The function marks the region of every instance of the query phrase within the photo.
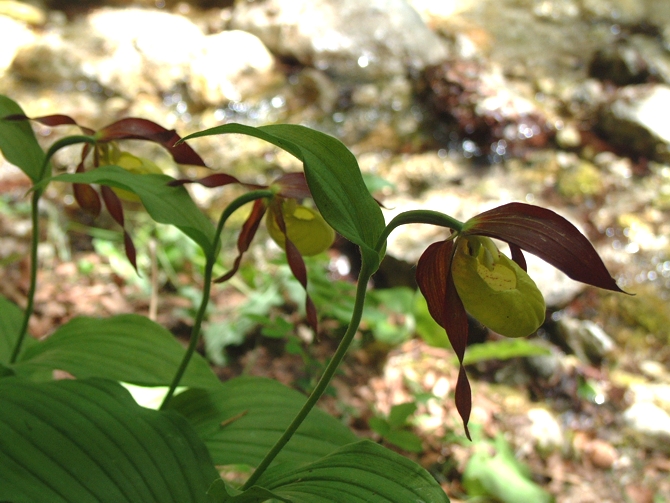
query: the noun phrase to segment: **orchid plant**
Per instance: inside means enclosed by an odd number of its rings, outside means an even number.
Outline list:
[[[0,501],[26,502],[41,501],[175,501],[251,503],[269,500],[287,502],[366,502],[449,501],[441,487],[424,469],[408,459],[370,441],[357,439],[345,426],[315,407],[345,356],[359,327],[369,281],[385,256],[388,235],[401,224],[428,224],[445,228],[445,240],[427,245],[417,265],[417,280],[433,318],[444,328],[461,363],[454,396],[467,436],[472,394],[462,362],[468,337],[466,312],[505,337],[525,337],[539,328],[545,317],[543,296],[526,272],[523,250],[537,255],[578,281],[614,291],[621,291],[588,240],[569,222],[548,209],[514,202],[480,214],[463,223],[443,213],[421,210],[404,212],[386,225],[380,206],[367,190],[354,155],[337,139],[301,125],[249,126],[229,123],[184,137],[144,119],[122,119],[96,132],[63,115],[31,119],[50,126],[76,125],[83,134],[63,137],[43,152],[19,104],[0,95],[0,150],[7,161],[19,167],[32,181],[32,223],[31,284],[25,309],[0,299]],[[71,183],[78,204],[96,215],[101,209],[100,199],[124,232],[128,260],[135,263],[135,249],[123,218],[123,200],[138,200],[155,221],[174,225],[201,247],[206,257],[202,300],[194,320],[189,346],[184,350],[163,327],[140,315],[120,315],[105,319],[77,317],[40,342],[26,336],[36,289],[39,199],[49,183]],[[308,398],[272,380],[242,377],[221,383],[196,351],[212,286],[234,277],[264,218],[270,236],[285,250],[289,268],[309,293],[304,256],[321,253],[331,245],[336,233],[358,246],[362,261],[350,324],[321,378]],[[151,161],[120,150],[116,142],[125,138],[161,144],[176,163],[206,166],[190,144],[200,137],[226,134],[251,135],[287,151],[301,161],[305,172],[284,174],[266,187],[244,182],[221,171],[197,180],[175,179],[163,174]],[[236,183],[247,190],[225,208],[215,226],[196,205],[184,187],[191,182],[214,188]],[[248,204],[253,205],[237,239],[237,256],[226,274],[214,279],[213,269],[220,256],[222,230],[233,212]],[[167,388],[158,411],[139,406],[118,382]],[[50,160],[58,150],[82,144],[81,161],[71,173],[52,176]],[[222,479],[215,467],[241,463],[255,469],[243,485],[237,488]],[[317,330],[317,310],[307,293],[307,323]],[[53,370],[65,370],[77,379],[53,381]],[[509,243],[511,259],[500,252],[492,238]]]

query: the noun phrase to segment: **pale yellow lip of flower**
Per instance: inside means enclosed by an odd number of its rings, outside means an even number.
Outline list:
[[[286,227],[287,236],[303,256],[312,256],[326,251],[333,243],[335,236],[334,231],[317,211],[302,205],[298,205],[295,200],[290,199],[283,202],[282,207],[282,214]],[[285,248],[285,238],[276,221],[273,213],[269,211],[266,216],[266,226],[271,237],[280,247]]]
[[[154,163],[148,159],[135,156],[127,152],[116,152],[110,156],[109,163],[117,165],[132,173],[141,174],[161,174],[162,170]],[[112,188],[118,197],[129,202],[140,202],[140,198],[135,194],[127,190],[116,188]]]
[[[499,251],[491,239],[479,236],[458,237],[451,267],[454,284],[466,310],[483,324],[496,332],[509,337],[523,337],[531,334],[542,325],[545,315],[545,304],[542,294],[528,274],[513,261]]]

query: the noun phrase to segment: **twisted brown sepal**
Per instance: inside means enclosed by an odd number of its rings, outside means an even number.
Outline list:
[[[168,185],[173,186],[180,186],[192,183],[197,183],[206,187],[211,188],[219,187],[231,184],[242,184],[239,180],[233,176],[222,173],[218,173],[198,179],[179,179],[171,181]]]
[[[430,245],[424,252],[420,258],[417,265],[416,277],[419,288],[426,299],[429,311],[434,320],[446,330],[447,335],[459,361],[460,367],[455,392],[455,399],[456,407],[462,419],[466,435],[471,440],[468,425],[472,405],[471,390],[463,362],[468,336],[468,326],[466,312],[455,288],[451,272],[451,266],[454,249],[454,240],[447,240]]]
[[[176,145],[182,138],[173,130],[169,130],[147,119],[135,118],[123,118],[99,130],[95,135],[99,142],[105,142],[128,139],[144,140],[156,143],[164,147],[172,157],[175,163],[205,167],[206,165],[202,158],[186,143],[182,142]]]
[[[227,281],[235,275],[239,269],[242,257],[249,247],[254,237],[266,211],[267,203],[261,199],[255,201],[251,212],[244,223],[240,232],[237,243],[238,254],[231,269],[226,273],[215,280],[215,283],[221,283]]]
[[[73,183],[72,185],[74,197],[80,208],[94,217],[99,216],[101,209],[101,204],[99,195],[92,186],[87,184]],[[81,163],[77,168],[76,172],[80,173],[84,172],[84,167]]]
[[[85,135],[92,135],[96,132],[89,128],[80,125],[72,118],[66,115],[60,114],[56,114],[32,118],[26,116],[22,114],[14,114],[16,115],[11,115],[4,118],[6,120],[31,120],[50,127],[55,127],[65,125],[70,125],[78,127]]]
[[[523,203],[510,203],[477,215],[465,223],[462,231],[463,235],[477,235],[500,239],[510,244],[513,259],[523,268],[518,259],[521,254],[521,248],[536,255],[563,272],[572,279],[601,288],[623,293],[611,276],[599,255],[588,240],[576,227],[563,217],[548,209]]]
[[[271,215],[275,220],[285,239],[285,250],[289,266],[294,277],[299,281],[306,293],[305,308],[306,310],[307,322],[317,335],[318,332],[318,320],[316,308],[308,292],[307,287],[308,282],[307,275],[307,270],[303,258],[295,244],[288,238],[285,221],[282,212],[283,199],[279,197],[272,199],[270,207]]]
[[[122,204],[121,201],[115,192],[109,187],[103,184],[100,188],[105,207],[115,221],[122,227],[124,235],[124,245],[127,258],[133,266],[135,270],[139,273],[137,266],[136,255],[136,249],[130,236],[125,227],[125,223]]]

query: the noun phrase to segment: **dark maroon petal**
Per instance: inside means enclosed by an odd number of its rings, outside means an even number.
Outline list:
[[[116,194],[110,187],[103,185],[101,187],[101,191],[106,208],[114,220],[122,227],[124,227],[124,219],[123,208],[121,202],[119,198]]]
[[[308,323],[315,333],[318,333],[318,322],[316,309],[310,296],[307,290],[307,270],[302,256],[293,242],[287,236],[286,226],[281,209],[284,200],[280,197],[276,197],[271,201],[270,206],[271,215],[275,220],[285,239],[285,249],[287,257],[287,261],[294,277],[299,281],[305,290],[306,294],[306,314]]]
[[[239,269],[243,255],[248,249],[255,235],[266,210],[266,204],[264,200],[260,199],[255,200],[250,214],[244,223],[240,232],[237,243],[238,253],[231,270],[215,280],[216,283],[221,283],[226,281],[233,277]]]
[[[87,157],[92,147],[89,143],[85,143],[82,148],[81,159],[76,171],[76,172],[80,173],[85,171],[84,164]],[[97,147],[94,151],[94,165],[95,167],[99,166],[98,157],[98,150]]]
[[[124,228],[124,240],[125,252],[128,259],[137,273],[139,274],[136,259],[136,249],[128,232]]]
[[[316,335],[318,332],[318,321],[316,309],[307,289],[308,284],[306,267],[303,258],[295,245],[286,236],[285,244],[287,259],[287,261],[294,277],[298,280],[305,290],[306,294],[306,304],[305,302],[307,322],[313,330]]]
[[[299,199],[297,200],[307,199],[312,197],[311,193],[307,184],[305,176],[303,172],[297,172],[295,173],[291,173],[285,174],[276,179],[272,184],[280,187],[279,194],[280,195],[286,198]]]
[[[471,394],[468,379],[462,364],[467,343],[468,335],[467,315],[461,300],[456,290],[451,273],[451,265],[454,248],[454,240],[447,240],[430,245],[421,256],[417,265],[416,277],[419,288],[426,299],[430,314],[438,324],[444,328],[456,354],[460,365],[455,397],[457,409],[463,421],[466,434],[470,439],[469,431],[467,426],[471,410]]]
[[[48,126],[53,127],[64,125],[73,125],[79,127],[84,134],[93,135],[94,131],[91,129],[77,124],[75,120],[67,115],[57,114],[33,118],[30,118],[21,114],[15,114],[3,118],[6,120],[32,120]]]
[[[73,195],[79,206],[85,211],[95,217],[99,216],[101,209],[101,202],[98,194],[89,184],[73,184]]]
[[[512,260],[518,264],[523,270],[527,272],[527,266],[525,258],[521,249],[516,245],[512,243],[508,243],[511,252]]]
[[[191,183],[197,183],[210,188],[223,186],[235,183],[240,184],[241,182],[233,176],[221,173],[218,173],[199,179],[192,180],[188,179],[180,179],[169,182],[168,185],[173,186],[179,186]]]
[[[457,410],[462,419],[465,432],[468,439],[472,441],[468,426],[469,419],[472,407],[472,394],[470,384],[464,367],[461,363],[459,370],[455,392],[455,401]]]
[[[479,235],[500,239],[536,255],[563,272],[572,279],[608,290],[622,292],[608,271],[600,257],[586,237],[582,235],[576,227],[563,217],[548,209],[522,203],[510,203],[480,214],[466,222],[463,229],[463,235]]]
[[[169,130],[147,119],[135,118],[126,118],[115,122],[99,130],[96,134],[99,141],[104,142],[126,139],[134,139],[145,140],[160,144],[167,149],[175,162],[179,164],[186,164],[206,167],[206,165],[200,156],[186,143],[182,143],[176,146],[174,145],[182,138],[173,130]]]
[[[101,191],[106,208],[115,221],[123,228],[125,253],[128,259],[138,273],[136,258],[136,249],[129,234],[125,229],[123,209],[121,201],[115,192],[110,187],[102,185],[101,187]]]

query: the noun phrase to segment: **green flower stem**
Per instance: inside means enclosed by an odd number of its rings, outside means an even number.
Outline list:
[[[57,151],[67,146],[79,143],[94,143],[94,139],[88,136],[73,136],[59,139],[51,145],[46,154],[43,162],[36,182],[33,187],[33,193],[31,203],[31,220],[32,226],[31,249],[30,255],[31,259],[30,282],[27,299],[27,303],[20,331],[10,358],[10,363],[15,363],[19,355],[28,330],[29,321],[33,313],[34,307],[34,298],[36,291],[38,260],[39,228],[39,200],[48,183],[45,179],[50,160]]]
[[[325,391],[346,353],[356,333],[361,320],[368,282],[374,271],[364,263],[358,280],[355,303],[351,319],[346,332],[333,356],[316,386],[301,409],[285,431],[261,462],[242,488],[243,492],[254,485],[279,453],[293,436]]]
[[[21,328],[10,358],[10,363],[15,363],[17,359],[28,330],[29,321],[33,313],[37,279],[38,259],[39,229],[39,200],[41,195],[41,191],[37,190],[33,192],[31,204],[32,236],[30,257],[31,255],[30,282],[26,306],[22,323]]]
[[[217,228],[214,235],[213,244],[210,251],[206,253],[206,262],[204,270],[204,282],[202,299],[196,316],[190,337],[189,345],[164,399],[160,407],[161,410],[165,409],[179,384],[194,353],[200,336],[201,328],[206,312],[210,297],[213,274],[213,269],[216,262],[219,249],[217,245],[220,241],[220,237],[226,222],[233,213],[242,206],[257,199],[268,198],[273,196],[273,192],[268,190],[256,190],[242,195],[233,201],[223,212],[219,220]]]
[[[388,237],[394,229],[402,225],[415,223],[426,224],[449,228],[458,232],[462,231],[464,224],[454,218],[440,212],[429,210],[412,210],[400,214],[393,218],[389,224],[385,228],[376,245],[375,250],[379,251],[383,248]]]
[[[47,151],[45,160],[41,170],[39,180],[43,180],[46,174],[46,168],[50,160],[57,151],[65,147],[77,144],[84,143],[94,145],[98,142],[94,137],[83,135],[73,135],[71,136],[64,137],[54,142]]]

